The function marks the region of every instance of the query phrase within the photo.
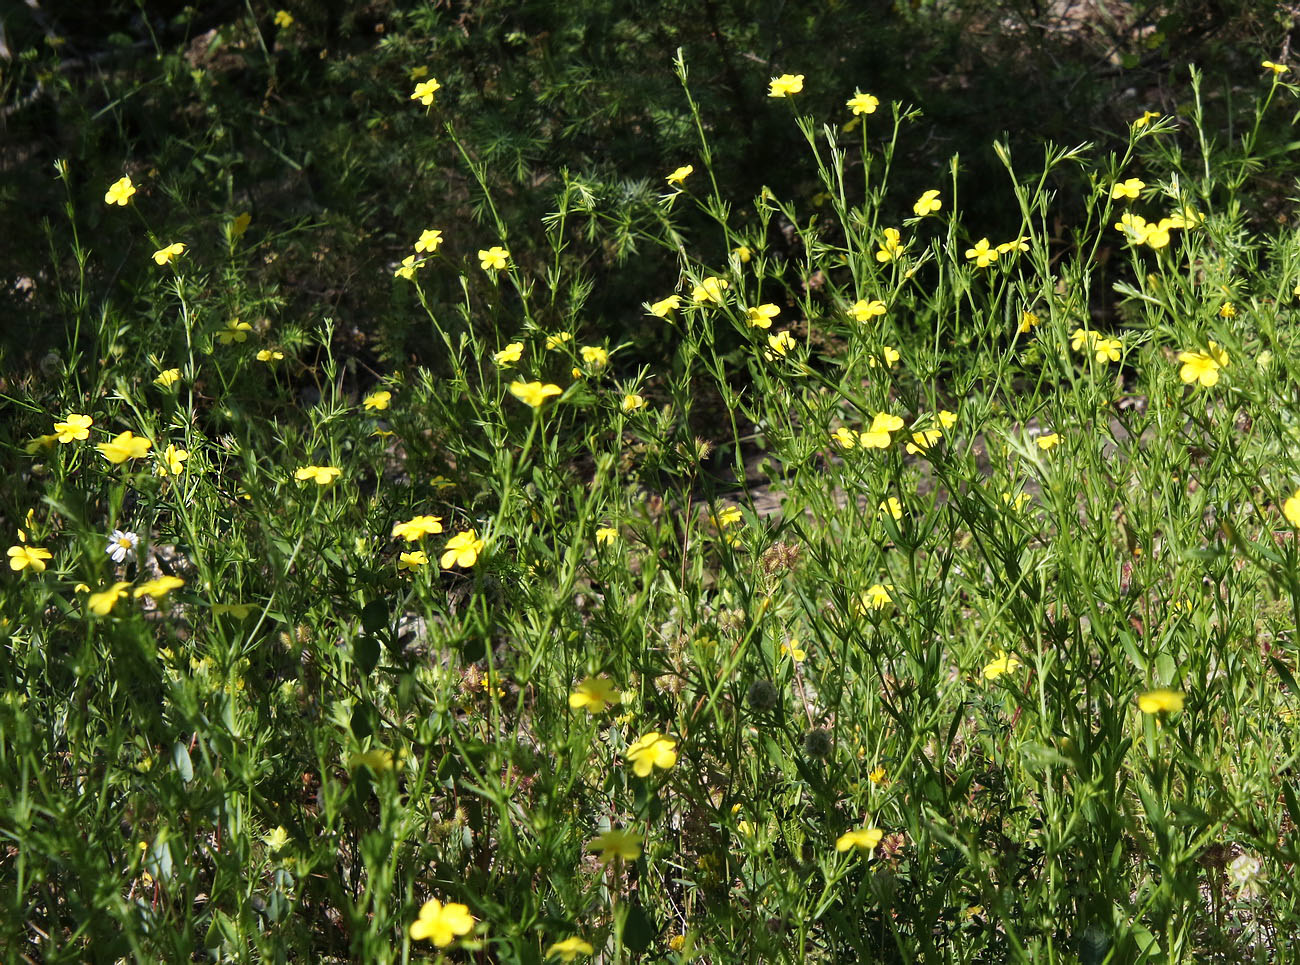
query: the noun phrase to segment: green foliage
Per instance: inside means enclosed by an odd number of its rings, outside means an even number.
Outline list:
[[[110,35],[148,26],[157,63],[123,57],[96,101],[67,85],[45,105],[82,141],[54,168],[64,199],[42,250],[13,254],[34,280],[21,297],[58,321],[8,358],[0,434],[0,514],[11,561],[0,587],[0,946],[45,961],[546,961],[580,938],[604,961],[1294,961],[1295,865],[1300,473],[1295,464],[1300,248],[1282,195],[1296,86],[1253,62],[1230,99],[1194,70],[1179,110],[1126,111],[1101,148],[1081,129],[1031,150],[1010,137],[940,156],[932,108],[886,62],[880,87],[813,72],[867,25],[904,40],[926,23],[943,29],[926,51],[888,43],[883,57],[937,63],[988,17],[1038,14],[1012,4],[782,17],[783,45],[769,51],[776,5],[685,5],[656,14],[608,5],[328,6],[291,12],[188,11],[148,24],[109,4]],[[1205,23],[1191,9],[1144,50],[1174,50]],[[804,69],[804,91],[769,99],[769,79]],[[844,103],[868,85],[884,103],[857,116]],[[107,205],[103,193],[126,172],[137,192]],[[442,84],[426,107],[410,91],[429,77]],[[50,69],[52,53],[18,59],[19,71]]]

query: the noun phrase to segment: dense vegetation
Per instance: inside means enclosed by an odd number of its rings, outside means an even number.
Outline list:
[[[276,8],[230,3],[31,7],[4,18],[0,374],[0,514],[9,565],[0,581],[0,946],[11,960],[92,961],[1292,961],[1296,917],[1297,620],[1300,616],[1300,349],[1293,320],[1300,298],[1289,30],[1274,4],[1178,4],[1173,9],[1025,4],[441,3],[333,1]]]

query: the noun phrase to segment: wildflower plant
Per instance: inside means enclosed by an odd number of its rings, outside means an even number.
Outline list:
[[[72,338],[62,380],[30,384],[0,503],[9,533],[0,634],[4,881],[0,944],[53,960],[295,960],[674,961],[1201,961],[1249,928],[1274,961],[1293,960],[1295,830],[1295,628],[1300,612],[1295,238],[1259,229],[1233,199],[1259,171],[1260,131],[1295,92],[1271,66],[1231,147],[1209,139],[1199,84],[1187,116],[1127,121],[1109,146],[992,146],[1011,226],[971,217],[960,162],[925,171],[922,192],[897,170],[916,111],[817,74],[755,72],[750,95],[802,139],[808,196],[738,198],[719,180],[711,129],[678,57],[691,163],[648,171],[645,192],[605,196],[567,173],[529,240],[506,224],[484,149],[455,112],[458,78],[417,63],[385,93],[457,161],[477,219],[411,211],[401,250],[370,265],[387,298],[371,307],[395,328],[417,321],[438,353],[367,372],[360,340],[327,314],[295,319],[261,273],[287,234],[248,257],[261,220],[184,232],[182,202],[151,175],[94,185],[95,218],[144,219],[137,250],[158,252],[131,292],[85,274],[77,304],[104,303],[90,354]],[[629,311],[662,342],[599,329],[581,239],[639,246],[672,266]],[[305,29],[306,7],[267,18],[287,45]],[[1070,189],[1085,207],[1069,233],[1058,227],[1058,193]],[[150,325],[127,324],[137,303],[150,306]]]

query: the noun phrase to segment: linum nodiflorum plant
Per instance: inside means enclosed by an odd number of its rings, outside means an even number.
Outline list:
[[[1137,116],[1117,152],[1047,146],[1035,163],[997,143],[1018,228],[1002,237],[965,220],[959,158],[919,198],[898,196],[889,178],[912,111],[848,90],[843,118],[800,116],[801,76],[775,78],[770,102],[805,133],[817,198],[738,203],[712,175],[709,123],[691,103],[701,139],[652,208],[624,208],[571,175],[544,227],[551,263],[519,265],[488,195],[481,224],[411,226],[419,249],[395,270],[396,312],[420,305],[446,354],[433,365],[389,372],[363,392],[328,319],[286,321],[256,270],[282,237],[233,211],[214,224],[133,181],[109,189],[110,216],[136,220],[155,256],[129,286],[92,292],[80,242],[62,279],[73,337],[55,378],[10,401],[35,438],[6,455],[5,515],[14,525],[0,631],[4,946],[43,960],[280,961],[1110,961],[1293,960],[1297,560],[1295,307],[1300,264],[1295,233],[1250,218],[1265,122],[1296,90],[1268,67],[1242,142],[1214,144],[1196,98],[1187,116]],[[625,247],[661,245],[681,257],[678,285],[645,295],[675,349],[664,359],[589,339],[583,241],[608,231]],[[430,288],[424,266],[452,231],[474,237],[455,298]],[[1061,191],[1087,196],[1079,224],[1058,225]],[[453,124],[445,133],[481,186],[489,183]],[[691,204],[713,224],[694,238],[677,227]]]

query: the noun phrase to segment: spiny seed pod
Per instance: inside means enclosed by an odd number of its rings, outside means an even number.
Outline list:
[[[771,681],[764,679],[758,679],[753,682],[748,689],[746,699],[749,706],[754,712],[766,712],[775,708],[779,702],[780,696],[779,692]]]
[[[832,742],[830,734],[825,730],[820,728],[809,731],[805,736],[803,742],[803,750],[806,757],[817,760],[823,759],[829,756],[832,750]]]

